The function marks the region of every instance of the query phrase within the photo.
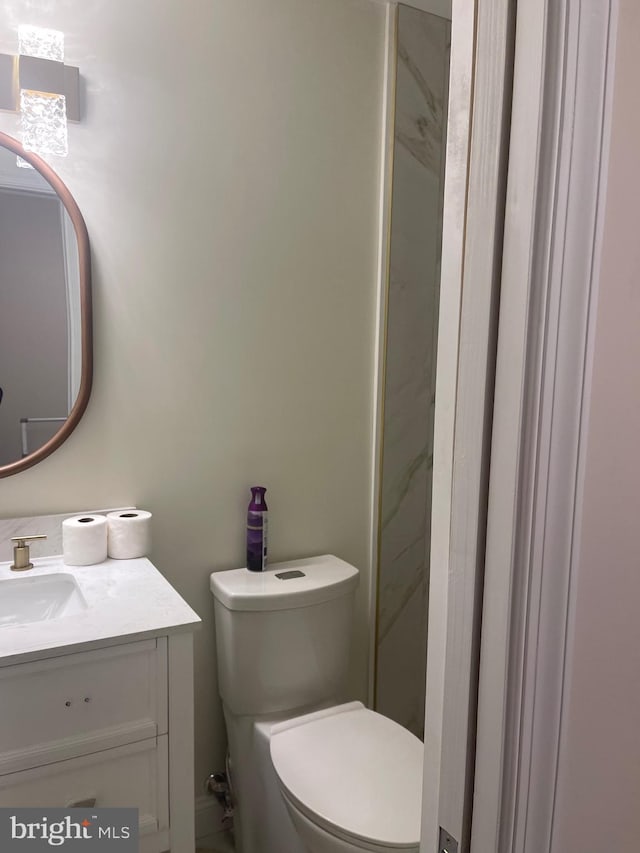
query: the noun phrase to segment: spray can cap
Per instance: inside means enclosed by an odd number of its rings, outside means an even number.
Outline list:
[[[251,490],[252,497],[249,509],[267,510],[267,507],[265,499],[266,487],[258,486],[253,486]]]

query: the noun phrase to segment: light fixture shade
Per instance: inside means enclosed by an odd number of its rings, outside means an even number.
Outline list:
[[[19,55],[13,64],[14,72],[14,99],[19,91],[19,103],[14,106],[20,110],[20,134],[24,149],[45,156],[68,156],[67,120],[69,107],[73,119],[79,119],[78,70],[64,65],[64,32],[21,24],[18,29]],[[28,163],[18,157],[18,166],[29,167]],[[67,90],[71,96],[67,104]],[[2,106],[7,101],[5,92]]]
[[[18,26],[19,54],[62,62],[64,61],[64,33],[60,31],[25,25]]]
[[[68,150],[67,119],[66,115],[65,96],[25,90],[20,91],[20,105],[21,115],[20,122],[22,143],[25,149],[43,155],[67,156]]]

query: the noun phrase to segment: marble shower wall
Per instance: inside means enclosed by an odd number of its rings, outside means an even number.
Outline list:
[[[450,21],[400,4],[398,15],[397,75],[385,377],[377,615],[376,708],[418,735],[423,734],[426,655],[436,345],[439,295],[445,141],[450,41]]]

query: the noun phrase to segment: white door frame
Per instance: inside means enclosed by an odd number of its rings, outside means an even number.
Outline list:
[[[452,36],[444,202],[443,251],[438,339],[434,441],[433,497],[425,726],[425,743],[421,851],[433,853],[438,849],[440,826],[459,842],[459,851],[469,850],[475,733],[475,712],[486,511],[498,295],[499,289],[511,81],[514,1],[510,0],[453,0]]]
[[[519,0],[516,27],[514,88],[495,393],[482,628],[471,853],[549,853],[552,842],[572,581],[580,525],[586,409],[590,385],[591,357],[605,193],[618,0]]]

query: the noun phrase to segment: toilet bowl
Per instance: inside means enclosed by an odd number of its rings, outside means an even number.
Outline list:
[[[400,850],[417,853],[419,844],[423,751],[422,743],[404,728],[357,702],[344,703],[354,595],[358,580],[358,569],[334,556],[327,555],[273,565],[265,573],[239,569],[213,573],[210,582],[215,601],[218,678],[229,742],[231,777],[236,808],[234,820],[237,853],[389,853]]]
[[[379,853],[402,850],[417,853],[419,846],[423,760],[423,745],[413,734],[387,718],[366,708],[359,702],[352,702],[275,724],[271,729],[270,756],[286,807],[297,831],[311,853],[356,853],[361,850]]]

